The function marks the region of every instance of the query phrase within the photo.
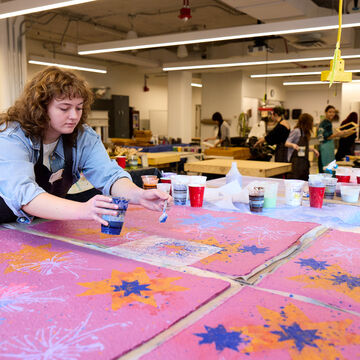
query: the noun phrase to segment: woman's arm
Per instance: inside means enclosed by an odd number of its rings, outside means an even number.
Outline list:
[[[86,202],[78,202],[65,199],[46,193],[41,193],[27,204],[22,206],[22,210],[31,215],[43,218],[55,220],[95,220],[107,226],[107,222],[100,217],[105,214],[117,216],[117,212],[113,209],[117,209],[117,205],[112,203],[111,197],[100,195],[95,196]]]
[[[319,157],[319,153],[318,150],[317,150],[314,148],[309,148],[309,151],[312,151],[316,157]]]
[[[286,141],[285,144],[286,147],[291,148],[292,148],[297,151],[299,150],[299,146],[297,144],[289,142],[290,141]]]
[[[214,140],[218,139],[217,136],[213,136],[215,137],[210,137],[203,140],[204,141]]]

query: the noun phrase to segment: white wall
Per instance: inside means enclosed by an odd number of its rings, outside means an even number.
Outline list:
[[[302,109],[302,113],[310,113],[314,118],[314,123],[319,124],[320,120],[320,116],[324,115],[324,111],[327,105],[333,105],[337,110],[341,111],[341,100],[342,96],[341,85],[334,84],[329,90],[328,85],[322,84],[320,85],[287,86],[286,99],[284,106],[290,109],[290,115],[292,109]],[[340,113],[340,119],[344,116]],[[338,122],[333,124],[337,126]],[[294,125],[294,120],[291,125]]]
[[[346,84],[346,83],[342,85],[342,99],[341,116],[341,120],[343,120],[347,117],[350,112],[355,111],[357,112],[359,117],[360,105],[360,83],[352,83]]]
[[[204,73],[202,76],[202,82],[203,86],[202,91],[202,119],[211,119],[213,113],[219,111],[225,119],[231,120],[230,136],[237,136],[237,121],[238,117],[241,112],[242,86],[242,71],[231,71],[233,72],[213,73]],[[212,125],[201,125],[201,137],[205,138],[214,136],[214,130]]]

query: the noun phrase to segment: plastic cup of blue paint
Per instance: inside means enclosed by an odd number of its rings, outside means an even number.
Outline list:
[[[112,203],[118,205],[117,215],[116,216],[108,215],[102,215],[102,218],[108,222],[107,226],[101,224],[101,232],[105,234],[114,235],[120,235],[122,229],[125,216],[128,205],[129,200],[123,197],[112,197]]]

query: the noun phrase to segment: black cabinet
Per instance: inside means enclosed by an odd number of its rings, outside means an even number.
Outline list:
[[[131,130],[129,114],[129,96],[121,95],[112,95],[111,99],[96,99],[92,106],[92,110],[107,110],[109,115],[109,137],[114,138],[131,138]]]

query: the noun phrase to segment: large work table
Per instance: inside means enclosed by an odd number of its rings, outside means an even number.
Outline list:
[[[199,161],[187,163],[184,166],[185,171],[189,172],[204,173],[224,175],[227,174],[231,167],[232,162],[236,162],[238,169],[242,175],[250,176],[263,177],[270,177],[286,173],[291,171],[291,163],[270,162],[254,161],[248,160],[214,159],[209,160]]]

